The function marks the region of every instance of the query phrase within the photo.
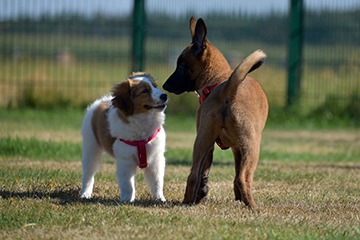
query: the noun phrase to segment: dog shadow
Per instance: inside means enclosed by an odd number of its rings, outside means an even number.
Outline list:
[[[152,207],[168,208],[172,208],[183,204],[179,201],[170,201],[164,202],[158,201],[154,201],[150,199],[137,200],[131,203],[127,202],[122,202],[118,199],[111,198],[95,197],[90,199],[86,199],[80,198],[80,189],[59,189],[61,190],[47,191],[39,191],[35,190],[31,191],[14,191],[0,190],[0,195],[2,199],[47,199],[56,203],[60,205],[85,204],[89,205],[94,204],[100,204],[106,206],[123,206],[128,205],[132,206],[145,207],[154,208]]]

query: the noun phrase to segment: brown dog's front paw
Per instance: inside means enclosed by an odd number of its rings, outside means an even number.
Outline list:
[[[207,191],[205,192],[201,191],[200,190],[196,196],[196,198],[188,198],[184,197],[183,204],[188,205],[195,205],[200,203],[204,203],[202,202],[206,201],[207,197]]]
[[[195,203],[197,190],[198,189],[197,184],[198,184],[197,177],[196,175],[192,174],[190,174],[188,178],[185,192],[184,197],[183,203],[189,205],[191,205]]]
[[[182,203],[186,205],[194,205],[195,203],[195,199],[192,195],[194,194],[188,194],[186,192]]]
[[[201,186],[198,191],[197,194],[195,202],[196,204],[206,201],[209,190],[208,186],[206,184],[205,186]]]
[[[188,201],[184,199],[182,203],[183,205],[187,205],[190,206],[194,205],[194,202]]]

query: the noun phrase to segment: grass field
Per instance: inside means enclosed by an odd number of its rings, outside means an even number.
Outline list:
[[[166,128],[167,132],[167,163],[164,193],[168,203],[160,204],[152,203],[141,173],[137,176],[137,201],[133,204],[119,204],[119,192],[115,178],[115,162],[106,156],[96,180],[93,200],[83,201],[78,198],[81,185],[81,142],[80,129],[83,110],[76,109],[37,110],[25,109],[0,110],[0,239],[242,239],[360,239],[360,132],[359,128],[304,128],[299,125],[270,123],[264,132],[260,162],[254,178],[254,196],[258,206],[253,212],[234,200],[232,185],[234,170],[230,151],[215,150],[214,163],[210,177],[210,190],[209,199],[203,204],[190,207],[181,205],[187,176],[190,170],[192,145],[195,134],[194,118],[167,114]]]

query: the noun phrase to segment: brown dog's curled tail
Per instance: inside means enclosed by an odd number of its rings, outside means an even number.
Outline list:
[[[261,49],[255,51],[249,55],[235,68],[228,81],[228,84],[227,89],[231,91],[233,89],[237,89],[240,83],[244,80],[248,73],[252,72],[253,71],[262,65],[265,60],[267,56],[266,55]]]

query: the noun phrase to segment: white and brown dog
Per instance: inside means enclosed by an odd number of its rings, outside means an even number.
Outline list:
[[[97,100],[88,108],[83,120],[82,131],[82,135],[83,139],[82,144],[83,149],[82,168],[83,173],[82,180],[82,187],[81,198],[91,198],[94,182],[94,177],[100,163],[104,151],[116,159],[117,168],[116,172],[118,183],[120,190],[120,200],[126,202],[133,202],[135,199],[135,178],[137,167],[144,169],[144,174],[145,180],[150,188],[151,194],[153,199],[159,201],[166,201],[163,192],[163,186],[165,167],[165,141],[166,135],[163,126],[165,119],[164,111],[166,107],[168,99],[166,94],[157,88],[155,81],[150,75],[143,73],[135,73],[125,81],[114,86],[112,91],[112,95],[106,96]]]

